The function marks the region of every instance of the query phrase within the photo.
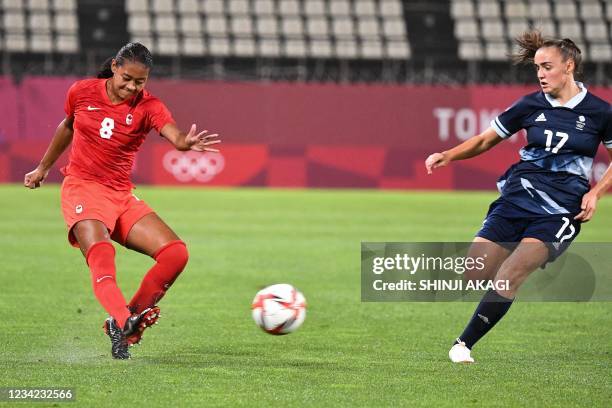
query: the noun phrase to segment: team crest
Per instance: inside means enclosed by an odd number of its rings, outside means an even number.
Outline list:
[[[133,116],[130,112],[130,114],[127,114],[126,119],[126,123],[127,125],[131,125],[133,120]]]
[[[580,115],[578,118],[578,120],[576,122],[576,129],[581,130],[583,130],[585,126],[586,122],[586,118],[584,116]]]

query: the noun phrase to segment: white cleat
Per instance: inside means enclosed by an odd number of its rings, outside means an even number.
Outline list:
[[[449,356],[450,360],[454,363],[463,363],[465,364],[474,363],[474,359],[471,356],[471,350],[466,347],[465,343],[460,341],[460,339],[457,339],[458,343],[452,346],[449,352]]]

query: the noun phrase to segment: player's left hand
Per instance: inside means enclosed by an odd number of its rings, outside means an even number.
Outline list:
[[[208,134],[208,130],[204,130],[198,133],[197,132],[195,124],[192,124],[189,132],[185,138],[185,143],[189,146],[190,150],[202,152],[219,152],[219,149],[208,147],[222,142],[221,141],[218,134]]]
[[[593,216],[596,210],[597,202],[599,198],[595,190],[591,190],[583,196],[581,206],[582,211],[578,214],[573,218],[582,222],[588,222]]]

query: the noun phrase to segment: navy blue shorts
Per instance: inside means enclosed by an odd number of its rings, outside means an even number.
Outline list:
[[[575,214],[538,215],[525,211],[500,197],[491,204],[483,225],[476,235],[499,244],[510,250],[514,249],[523,238],[535,238],[545,243],[549,250],[549,257],[548,262],[552,262],[565,251],[580,232],[581,222],[574,220]]]

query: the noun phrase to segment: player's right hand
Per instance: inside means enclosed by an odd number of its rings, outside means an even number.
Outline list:
[[[47,171],[37,168],[36,169],[26,174],[24,178],[24,186],[28,188],[33,189],[38,188],[43,183],[49,173],[48,169]]]
[[[444,166],[448,165],[449,161],[448,156],[443,153],[433,153],[427,158],[425,162],[425,166],[427,170],[427,174],[432,174],[433,169]]]

